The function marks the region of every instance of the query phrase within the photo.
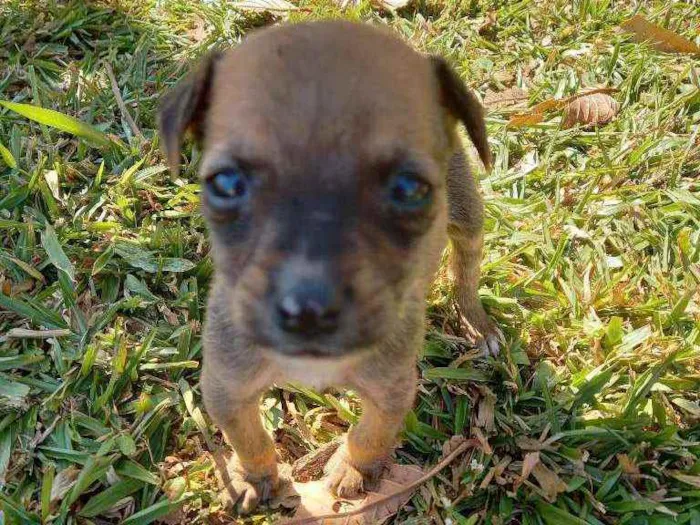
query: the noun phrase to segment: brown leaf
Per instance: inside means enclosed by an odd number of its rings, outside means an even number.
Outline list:
[[[680,53],[700,55],[700,47],[692,41],[670,30],[661,27],[650,22],[640,15],[635,15],[630,19],[622,23],[621,27],[626,31],[632,33],[634,41],[642,43],[647,42],[659,51],[671,53]]]
[[[486,18],[484,22],[478,29],[478,34],[483,36],[488,33],[493,29],[497,22],[497,12],[494,10],[490,10],[487,14]]]
[[[50,500],[53,504],[53,502],[61,501],[63,498],[74,485],[80,473],[80,469],[72,465],[64,469],[55,476],[51,489]]]
[[[623,472],[628,475],[636,476],[640,475],[640,471],[638,466],[625,454],[618,454],[617,456],[618,462]]]
[[[540,461],[540,456],[539,452],[531,452],[526,454],[523,460],[521,475],[521,479],[518,484],[527,479],[530,475],[535,467]]]
[[[495,430],[495,413],[494,415],[495,408],[496,396],[486,387],[481,387],[480,389],[483,397],[480,400],[478,406],[478,412],[475,423],[478,426],[483,428],[488,432]]]
[[[619,103],[609,95],[602,93],[595,93],[574,98],[567,106],[564,111],[562,119],[562,127],[566,129],[570,128],[578,124],[589,126],[597,126],[605,124],[611,121],[619,111]]]
[[[523,90],[517,87],[512,87],[500,92],[496,92],[488,90],[484,98],[484,105],[491,109],[497,109],[517,105],[525,101],[527,101],[528,97],[527,93]]]
[[[319,479],[322,477],[325,465],[341,444],[341,440],[334,440],[320,447],[316,450],[298,459],[292,466],[292,474],[294,481],[305,483],[306,482]]]
[[[303,523],[316,523],[325,525],[356,524],[375,524],[380,523],[392,516],[411,499],[412,492],[405,493],[401,491],[422,477],[423,471],[416,466],[394,464],[383,478],[375,492],[368,492],[363,499],[339,501],[328,492],[324,480],[315,481],[304,483],[294,483],[295,490],[301,497],[301,501],[292,520],[287,523],[293,523],[304,519]],[[342,516],[343,513],[355,511],[365,507],[368,509],[352,516]],[[326,518],[337,514],[338,517]]]
[[[390,11],[394,11],[404,7],[410,3],[410,0],[374,0],[371,2],[378,7],[385,10]]]
[[[531,126],[539,123],[543,121],[544,117],[543,113],[527,113],[525,114],[521,114],[515,115],[508,121],[507,126],[510,127],[516,127],[514,128]]]
[[[245,11],[268,12],[287,12],[297,10],[298,7],[285,0],[241,0],[231,5],[235,8]]]
[[[566,491],[567,487],[566,483],[553,471],[540,462],[538,462],[533,468],[532,473],[543,491],[545,497],[548,501],[553,502],[555,501],[559,493]]]
[[[194,23],[194,27],[186,32],[186,34],[190,39],[196,43],[200,43],[208,36],[208,32],[207,27],[205,20],[198,16],[195,16]],[[151,192],[145,192],[148,199],[152,209],[156,209],[156,203],[153,202]]]
[[[511,463],[512,459],[510,456],[505,456],[498,464],[491,468],[480,484],[480,489],[486,488],[491,482],[494,478],[499,478],[503,473],[508,465]]]
[[[424,473],[419,467],[393,464],[382,479],[377,492],[369,492],[363,499],[350,501],[336,499],[328,493],[323,480],[306,483],[294,483],[294,488],[301,497],[301,502],[293,518],[282,522],[288,525],[324,525],[375,524],[382,523],[398,511],[421,485],[436,475],[467,449],[478,445],[478,441],[469,439],[463,442],[428,472]]]
[[[549,99],[537,104],[525,112],[519,113],[512,116],[507,125],[510,127],[522,127],[535,125],[543,121],[546,112],[558,110],[571,104],[577,99],[590,96],[597,94],[606,94],[618,91],[616,88],[602,87],[604,88],[596,88],[561,99]]]
[[[669,472],[670,476],[682,482],[700,489],[700,476],[696,475],[688,475],[676,470],[670,470]]]

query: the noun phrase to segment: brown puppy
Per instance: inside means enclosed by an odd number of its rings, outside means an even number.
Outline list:
[[[275,447],[260,421],[259,395],[271,385],[294,381],[320,386],[333,384],[353,387],[363,398],[363,416],[333,460],[329,486],[340,496],[353,497],[376,478],[391,451],[405,415],[413,403],[415,388],[415,358],[424,338],[425,297],[449,235],[452,241],[457,306],[464,322],[465,335],[486,351],[498,351],[497,336],[480,303],[477,292],[482,243],[483,205],[455,132],[458,119],[463,122],[485,165],[491,164],[481,105],[441,59],[422,56],[386,31],[353,23],[336,21],[284,26],[258,31],[233,50],[213,56],[164,100],[160,117],[162,139],[172,169],[177,170],[182,135],[190,128],[204,148],[201,166],[203,210],[210,228],[216,272],[209,299],[204,344],[205,353],[201,383],[206,408],[237,453],[238,461],[233,468],[244,511],[268,497],[278,482]]]

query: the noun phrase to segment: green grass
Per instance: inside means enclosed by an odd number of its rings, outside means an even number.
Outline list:
[[[487,118],[496,169],[480,176],[487,204],[486,247],[481,294],[486,307],[503,329],[507,343],[499,359],[475,360],[457,336],[448,281],[439,277],[430,298],[430,330],[419,366],[422,378],[414,412],[409,416],[399,461],[429,465],[439,460],[442,444],[453,435],[482,432],[490,446],[471,451],[424,486],[394,520],[402,523],[645,524],[700,524],[700,59],[663,53],[632,41],[616,28],[635,11],[631,1],[480,2],[419,2],[395,15],[376,12],[364,3],[343,16],[389,24],[420,50],[443,54],[481,96],[513,85],[528,89],[529,105],[599,86],[613,86],[621,109],[615,121],[597,130],[561,129],[557,113],[532,127],[512,129],[505,125],[514,108],[493,109]],[[0,100],[51,109],[73,118],[0,109],[0,495],[6,523],[108,523],[147,523],[167,515],[171,522],[222,523],[226,518],[216,500],[213,462],[202,429],[218,444],[220,436],[201,413],[198,386],[203,307],[212,270],[204,225],[197,211],[196,150],[177,181],[166,172],[153,125],[158,98],[212,45],[234,45],[249,29],[272,22],[271,16],[238,12],[226,2],[127,0],[119,2],[50,2],[7,0],[0,4]],[[361,404],[351,393],[320,394],[291,388],[273,390],[263,404],[282,457],[293,459],[340,434],[356,417]],[[697,41],[700,9],[691,3],[642,2],[647,18]],[[112,65],[121,95],[144,136],[135,135],[119,112],[104,65]],[[295,20],[339,14],[332,4],[305,1]],[[527,480],[520,480],[523,460],[538,450],[541,464]],[[490,9],[495,11],[497,24],[478,33]],[[275,509],[250,518],[258,524],[275,518]]]

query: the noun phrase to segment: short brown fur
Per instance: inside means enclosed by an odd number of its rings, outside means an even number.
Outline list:
[[[413,403],[416,379],[415,358],[424,337],[425,296],[449,236],[452,242],[457,307],[464,324],[465,336],[485,350],[497,351],[496,331],[481,306],[477,293],[482,244],[483,206],[456,133],[456,122],[461,119],[487,167],[491,160],[481,106],[442,59],[423,57],[385,30],[344,22],[319,22],[260,30],[235,49],[213,56],[164,100],[161,113],[161,136],[170,162],[175,170],[183,133],[193,127],[204,151],[200,171],[204,181],[234,162],[254,173],[255,191],[245,212],[233,218],[210,205],[204,191],[203,210],[210,226],[215,274],[208,305],[201,384],[206,408],[236,451],[237,459],[231,470],[244,512],[272,494],[278,482],[275,447],[262,426],[258,409],[260,395],[270,385],[292,381],[353,387],[363,399],[363,415],[329,465],[329,487],[340,496],[353,497],[376,479],[392,449],[406,413]],[[324,278],[344,291],[342,317],[336,332],[303,341],[281,332],[274,322],[271,302],[284,282]],[[388,210],[383,198],[387,177],[408,166],[432,186],[431,204],[421,212],[399,215]]]

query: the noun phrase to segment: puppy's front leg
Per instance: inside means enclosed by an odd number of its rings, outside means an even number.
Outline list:
[[[465,337],[487,354],[499,354],[499,332],[496,326],[491,322],[483,308],[478,293],[483,240],[484,206],[474,178],[470,171],[463,151],[459,151],[451,159],[447,179],[449,210],[448,234],[452,243],[451,266],[455,287],[455,297]]]
[[[278,484],[278,473],[275,447],[270,437],[263,427],[259,406],[260,391],[251,389],[249,384],[237,383],[234,379],[226,382],[219,379],[209,366],[205,366],[201,382],[203,395],[207,411],[214,421],[221,429],[237,456],[228,464],[228,474],[233,491],[238,500],[224,503],[233,505],[238,502],[240,511],[246,513],[252,511],[259,502],[268,500]],[[230,493],[226,489],[223,494],[226,501]]]
[[[413,360],[409,358],[407,363],[398,364],[406,368],[397,374],[397,370],[388,370],[385,376],[376,369],[372,373],[360,372],[357,388],[362,400],[363,413],[358,424],[349,431],[346,441],[339,449],[329,463],[327,469],[329,473],[328,482],[329,489],[341,498],[354,498],[374,484],[382,473],[388,461],[406,414],[411,408],[415,394],[415,384],[416,380]]]

